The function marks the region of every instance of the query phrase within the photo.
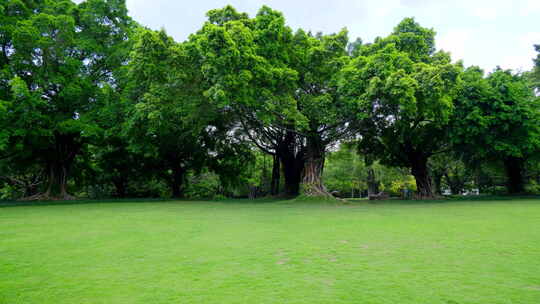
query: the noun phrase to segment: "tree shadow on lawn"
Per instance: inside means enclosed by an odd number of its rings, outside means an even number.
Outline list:
[[[341,206],[364,206],[387,205],[405,205],[434,204],[480,202],[507,201],[532,200],[540,200],[540,195],[506,195],[500,196],[483,195],[479,196],[453,196],[430,200],[404,200],[397,198],[382,200],[371,201],[367,200],[349,200],[345,199],[341,200],[336,200],[321,198],[307,198],[303,197],[291,198],[283,198],[269,197],[254,199],[220,199],[216,200],[208,199],[182,199],[160,198],[136,198],[114,199],[88,199],[61,201],[0,201],[0,208],[24,206],[52,206],[73,205],[94,204],[143,203],[210,203],[233,204],[243,204],[247,205],[276,203],[282,205],[312,205]]]
[[[270,198],[248,199],[233,199],[235,198],[227,199],[185,199],[163,198],[130,198],[116,199],[112,198],[110,199],[90,199],[68,200],[63,201],[59,200],[51,201],[0,201],[0,208],[24,206],[54,206],[73,205],[96,204],[140,203],[216,203],[221,203],[228,204],[226,203],[243,204],[260,204],[273,203],[284,200],[282,199]]]
[[[364,201],[371,205],[384,204],[414,205],[421,204],[435,204],[458,203],[465,203],[469,202],[473,203],[477,202],[480,203],[484,202],[503,201],[510,201],[533,200],[539,200],[540,204],[540,195],[527,195],[523,194],[521,195],[490,195],[468,196],[457,196],[443,197],[438,199],[422,200],[404,200],[397,198],[387,200],[373,201]]]
[[[139,198],[135,198],[131,199],[125,198],[127,199],[99,199],[93,200],[89,199],[69,200],[61,201],[63,200],[45,201],[0,201],[0,208],[12,207],[25,206],[51,206],[72,205],[76,205],[110,203],[142,203],[163,202],[172,201],[169,199],[165,199]]]

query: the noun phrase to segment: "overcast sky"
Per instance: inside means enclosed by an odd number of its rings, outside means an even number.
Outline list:
[[[431,0],[263,0],[197,0],[193,1],[181,0],[127,0],[130,15],[140,23],[154,29],[163,28],[178,41],[183,41],[192,33],[200,28],[205,20],[205,13],[209,10],[231,4],[239,11],[246,12],[253,16],[262,5],[267,5],[284,13],[288,25],[294,29],[301,28],[315,32],[334,33],[345,27],[349,30],[351,41],[360,36],[364,42],[372,41],[375,37],[388,35],[397,23],[405,17],[414,17],[422,26],[434,28],[437,33],[437,47],[451,52],[453,59],[463,59],[466,65],[478,65],[488,71],[499,65],[504,68],[523,70],[531,69],[534,53],[533,44],[540,44],[540,0]]]

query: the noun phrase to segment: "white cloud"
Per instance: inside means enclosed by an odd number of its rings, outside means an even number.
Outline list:
[[[532,60],[536,55],[533,45],[540,43],[540,32],[530,32],[515,38],[515,41],[513,41],[511,50],[516,52],[508,53],[504,54],[500,59],[500,66],[505,69],[512,69],[516,71],[526,71],[531,69],[533,65]]]
[[[371,41],[377,36],[387,36],[404,17],[414,17],[423,26],[433,28],[439,33],[436,40],[438,48],[451,52],[454,60],[463,59],[466,65],[478,65],[488,71],[499,65],[508,68],[518,68],[527,69],[531,67],[531,58],[535,56],[532,44],[540,44],[538,22],[540,18],[540,0],[454,0],[450,1],[422,0],[238,0],[202,0],[198,1],[178,0],[126,0],[131,15],[139,22],[154,29],[165,28],[170,35],[181,42],[200,28],[205,20],[205,13],[209,10],[231,4],[239,10],[248,12],[252,15],[264,4],[283,12],[289,25],[295,29],[299,27],[308,30],[330,33],[338,31],[344,27],[349,28],[351,40],[360,37],[366,42]]]
[[[540,12],[540,1],[538,0],[526,0],[520,8],[520,12],[522,16],[526,16],[538,13]]]
[[[501,10],[497,7],[492,5],[492,6],[479,7],[475,7],[471,8],[469,12],[474,16],[485,20],[491,20],[495,19],[500,16],[501,12]]]
[[[472,34],[470,29],[457,29],[455,30],[450,30],[439,34],[436,40],[437,48],[451,53],[454,60],[460,60],[465,58],[467,53],[467,48],[470,44],[470,41]]]

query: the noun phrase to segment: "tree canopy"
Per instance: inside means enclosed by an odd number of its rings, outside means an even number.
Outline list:
[[[132,22],[123,1],[88,0],[77,5],[70,1],[3,1],[1,36],[2,56],[3,117],[2,122],[6,131],[2,132],[1,146],[7,155],[14,155],[22,165],[30,161],[39,163],[47,177],[47,186],[42,197],[57,196],[68,198],[66,186],[70,168],[75,158],[95,131],[95,122],[86,118],[86,113],[91,110],[103,84],[115,82],[111,75],[126,59],[128,51],[128,36]]]
[[[499,68],[490,73],[453,61],[450,54],[436,49],[434,29],[423,27],[412,18],[404,18],[389,35],[368,42],[358,38],[349,41],[347,28],[335,33],[315,33],[289,27],[283,14],[264,5],[253,17],[230,6],[209,11],[205,23],[185,41],[177,42],[163,30],[151,30],[129,18],[124,0],[87,0],[78,4],[68,0],[31,1],[1,0],[0,9],[0,196],[33,199],[68,199],[76,196],[161,196],[184,197],[212,190],[214,196],[248,195],[332,196],[331,192],[373,195],[383,191],[398,195],[400,190],[415,190],[417,198],[432,198],[449,189],[456,194],[473,185],[486,189],[500,188],[504,178],[508,193],[518,193],[539,187],[538,152],[540,148],[539,105],[540,55],[533,59],[535,68],[519,73]]]
[[[392,166],[403,166],[410,167],[415,178],[420,196],[429,197],[433,196],[427,163],[431,156],[447,148],[449,129],[457,85],[460,81],[460,66],[451,63],[449,54],[434,51],[434,31],[421,27],[412,19],[405,19],[396,27],[391,35],[385,38],[378,38],[374,43],[361,48],[358,57],[354,58],[344,70],[340,82],[340,90],[344,97],[357,103],[360,108],[357,117],[361,125],[360,129],[361,139],[358,147],[362,152],[381,160],[385,164]]]
[[[508,178],[508,192],[517,193],[524,191],[523,171],[526,160],[537,152],[540,145],[540,127],[539,123],[540,105],[526,78],[522,75],[513,73],[507,70],[497,69],[486,78],[478,67],[470,67],[463,74],[463,80],[456,115],[454,121],[454,139],[456,146],[471,162],[492,161],[503,161]]]

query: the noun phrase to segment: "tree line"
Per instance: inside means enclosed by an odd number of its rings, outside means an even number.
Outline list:
[[[146,28],[130,18],[124,0],[88,0],[79,4],[65,0],[1,0],[0,10],[0,194],[6,198],[45,199],[69,199],[74,196],[171,196],[202,195],[211,188],[225,196],[234,195],[236,189],[263,177],[268,181],[266,194],[281,195],[331,196],[323,180],[325,165],[329,166],[328,153],[346,145],[359,159],[371,191],[377,191],[376,166],[408,172],[413,175],[417,198],[432,198],[440,192],[442,180],[452,182],[449,166],[457,162],[468,169],[490,166],[503,168],[508,193],[523,193],[540,148],[540,101],[537,94],[540,83],[540,54],[532,71],[515,72],[498,68],[488,74],[476,66],[465,67],[461,61],[453,62],[450,54],[435,48],[435,30],[420,26],[412,17],[402,20],[388,36],[366,43],[360,39],[350,41],[346,29],[334,34],[313,33],[287,26],[283,14],[264,5],[253,18],[230,7],[208,11],[206,22],[184,42],[176,42],[164,30],[156,31]],[[346,176],[346,170],[336,176]]]

